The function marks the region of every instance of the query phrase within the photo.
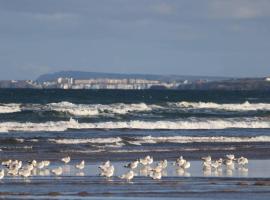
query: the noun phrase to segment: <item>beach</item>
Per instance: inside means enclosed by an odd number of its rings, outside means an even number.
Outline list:
[[[84,90],[74,91],[52,90],[0,90],[0,154],[1,162],[9,160],[17,160],[22,161],[22,168],[35,160],[39,163],[50,161],[49,166],[32,169],[30,175],[26,177],[18,174],[12,175],[8,173],[8,167],[2,165],[0,169],[4,169],[5,175],[0,181],[0,199],[102,199],[106,198],[115,199],[177,199],[235,199],[239,198],[252,199],[256,198],[268,199],[270,192],[270,145],[270,123],[269,119],[270,109],[270,94],[258,92],[220,92],[214,93],[207,91],[134,91],[88,91]],[[139,164],[133,170],[135,174],[134,179],[128,180],[118,178],[131,170],[123,166],[137,159],[147,156],[153,157],[154,162],[148,165],[153,169],[161,161],[166,159],[169,164],[162,170],[161,179],[154,180],[144,169],[144,164]],[[108,178],[101,176],[99,166],[109,160],[114,167],[113,177]],[[220,158],[224,158],[222,164],[219,168],[204,169],[202,158],[209,155],[212,157],[211,165]],[[176,160],[182,155],[191,166],[186,169],[175,165]],[[227,155],[235,155],[234,166],[226,166]],[[242,156],[248,158],[248,163],[241,165],[236,160]],[[83,169],[75,168],[82,160],[86,161]],[[61,167],[62,173],[58,175],[53,174],[53,170]],[[66,164],[60,159],[70,156],[70,161]]]

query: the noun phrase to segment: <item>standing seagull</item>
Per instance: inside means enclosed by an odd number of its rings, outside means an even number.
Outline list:
[[[77,163],[76,168],[79,169],[83,169],[85,166],[85,161],[83,160],[78,164]]]
[[[109,178],[113,176],[114,172],[114,166],[112,166],[108,167],[106,170],[102,170],[100,174],[100,176],[106,176],[104,177]]]
[[[58,176],[62,174],[63,172],[62,168],[60,167],[59,167],[55,169],[50,170],[53,171],[51,172]]]
[[[132,169],[138,168],[137,167],[139,163],[139,161],[137,160],[134,161],[129,163],[130,164],[125,165],[125,167]]]
[[[128,172],[127,173],[122,175],[122,176],[119,177],[122,179],[126,179],[128,181],[132,180],[134,177],[135,174],[132,170]]]
[[[153,179],[157,180],[155,179],[161,179],[162,177],[162,173],[160,172],[151,172],[149,176]]]
[[[186,160],[182,157],[184,156],[180,156],[176,161],[174,164],[179,167],[182,167],[186,162]]]
[[[166,159],[161,161],[157,164],[161,166],[162,166],[163,170],[164,169],[167,167],[167,163],[168,163]]]
[[[104,170],[105,170],[111,166],[111,164],[109,160],[107,161],[106,162],[101,164],[99,167],[99,169]]]
[[[70,160],[71,160],[69,156],[65,157],[60,160],[62,161],[66,164],[70,162]]]

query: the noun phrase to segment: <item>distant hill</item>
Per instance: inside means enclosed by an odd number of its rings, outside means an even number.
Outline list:
[[[73,71],[61,71],[59,72],[51,73],[40,75],[37,79],[38,82],[51,81],[56,79],[60,77],[72,77],[76,79],[80,79],[101,78],[106,78],[119,79],[128,78],[152,80],[170,81],[179,80],[196,80],[200,79],[213,81],[224,80],[228,79],[228,77],[218,77],[198,76],[190,76],[170,75],[161,75],[141,74],[129,74],[111,73],[93,72]]]

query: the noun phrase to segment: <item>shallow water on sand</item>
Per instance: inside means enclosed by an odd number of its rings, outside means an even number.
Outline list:
[[[78,170],[73,166],[79,162],[74,160],[70,163],[65,165],[60,162],[53,162],[47,169],[36,171],[33,177],[25,178],[6,176],[0,183],[0,197],[6,199],[18,198],[27,199],[77,199],[83,198],[96,199],[101,199],[107,197],[114,199],[119,199],[121,197],[136,197],[140,199],[147,199],[151,197],[158,197],[161,199],[168,197],[180,197],[184,199],[195,199],[203,197],[207,199],[224,198],[236,198],[240,196],[242,198],[251,199],[257,195],[261,198],[266,198],[270,193],[270,171],[268,170],[270,166],[270,160],[250,160],[244,171],[236,166],[232,171],[228,170],[224,165],[222,171],[218,172],[214,170],[210,172],[203,171],[202,165],[202,161],[191,161],[191,168],[186,170],[172,166],[172,161],[169,161],[167,169],[164,172],[161,180],[154,180],[144,174],[139,168],[134,170],[137,176],[131,181],[124,181],[117,177],[129,170],[123,167],[126,162],[111,162],[115,167],[115,175],[111,178],[100,177],[98,167],[100,163],[92,162],[86,162],[86,167],[82,170]],[[54,176],[49,170],[62,165],[64,173],[60,176]]]

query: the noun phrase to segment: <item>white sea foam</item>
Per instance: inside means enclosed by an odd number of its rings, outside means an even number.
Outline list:
[[[216,143],[229,143],[233,142],[237,143],[246,142],[270,142],[270,136],[264,136],[244,137],[236,137],[230,136],[232,137],[226,136],[205,136],[201,137],[197,136],[178,136],[160,137],[147,136],[143,137],[136,137],[135,139],[138,145],[139,144],[146,144],[165,143],[197,143],[195,142],[202,143],[209,143],[207,142]]]
[[[20,106],[22,105],[18,104],[12,103],[10,104],[0,104],[0,113],[11,113],[20,112],[21,110]]]
[[[122,103],[105,105],[101,104],[75,104],[68,102],[62,102],[58,103],[54,103],[48,104],[49,109],[52,110],[60,112],[65,112],[75,116],[92,116],[102,114],[126,114],[132,112],[136,112],[149,111],[153,108],[149,105],[144,104],[146,103],[130,104],[126,104]]]
[[[266,110],[270,111],[270,104],[268,103],[250,103],[247,101],[243,103],[237,104],[220,104],[212,102],[191,102],[181,101],[183,102],[173,103],[169,103],[167,104],[172,106],[174,105],[178,107],[178,108],[193,109],[213,109],[218,110],[237,111],[249,111]]]
[[[108,137],[110,138],[98,138],[76,139],[49,139],[49,141],[54,143],[61,144],[85,144],[89,143],[96,144],[106,144],[119,143],[123,140],[119,137],[115,137],[117,138]]]
[[[142,112],[149,112],[155,110],[165,111],[168,110],[185,110],[208,109],[214,110],[233,111],[270,111],[270,103],[250,103],[247,101],[243,103],[235,104],[232,103],[228,104],[220,104],[212,102],[188,102],[184,101],[175,103],[169,102],[166,104],[161,105],[155,104],[136,103],[132,104],[119,103],[111,104],[77,104],[69,102],[64,101],[59,103],[39,104],[17,104],[13,103],[7,104],[0,104],[0,113],[10,113],[19,112],[27,110],[40,111],[53,111],[67,113],[74,116],[81,116],[86,117],[86,116],[111,115],[116,114],[123,115],[131,113]]]
[[[253,118],[228,118],[224,119],[214,118],[193,118],[185,119],[174,121],[141,121],[137,120],[113,122],[113,121],[106,122],[90,123],[80,123],[72,118],[68,121],[63,121],[53,122],[51,121],[43,123],[36,123],[28,122],[24,123],[18,122],[4,122],[0,123],[0,132],[15,131],[27,131],[31,132],[36,131],[65,131],[69,129],[127,129],[140,129],[153,130],[157,129],[170,130],[192,129],[190,130],[201,129],[218,129],[241,128],[255,128],[259,129],[264,128],[270,128],[270,118],[259,118],[255,117]]]
[[[177,143],[181,144],[186,143],[232,143],[255,142],[270,142],[270,136],[259,136],[249,137],[245,136],[241,137],[237,136],[238,137],[230,136],[162,136],[158,137],[152,136],[144,136],[140,137],[136,137],[131,139],[126,138],[125,141],[133,146],[135,141],[137,145],[149,144],[168,143]],[[69,145],[78,144],[95,144],[103,145],[103,147],[121,147],[125,145],[120,137],[110,137],[108,138],[98,138],[76,139],[49,139],[49,141],[58,144],[65,144]],[[224,147],[223,149],[232,150],[235,148],[229,147]],[[215,149],[215,146],[210,149]],[[197,149],[192,148],[193,151]],[[216,148],[220,150],[220,147]],[[134,150],[138,152],[138,149]]]
[[[138,120],[119,122],[114,122],[92,123],[86,123],[78,124],[78,127],[82,129],[147,129],[151,130],[156,129],[172,130],[183,129],[217,129],[240,128],[270,128],[270,120],[265,118],[242,118],[220,119],[196,119],[186,119],[175,121],[157,121],[153,122],[149,121],[138,121]]]

